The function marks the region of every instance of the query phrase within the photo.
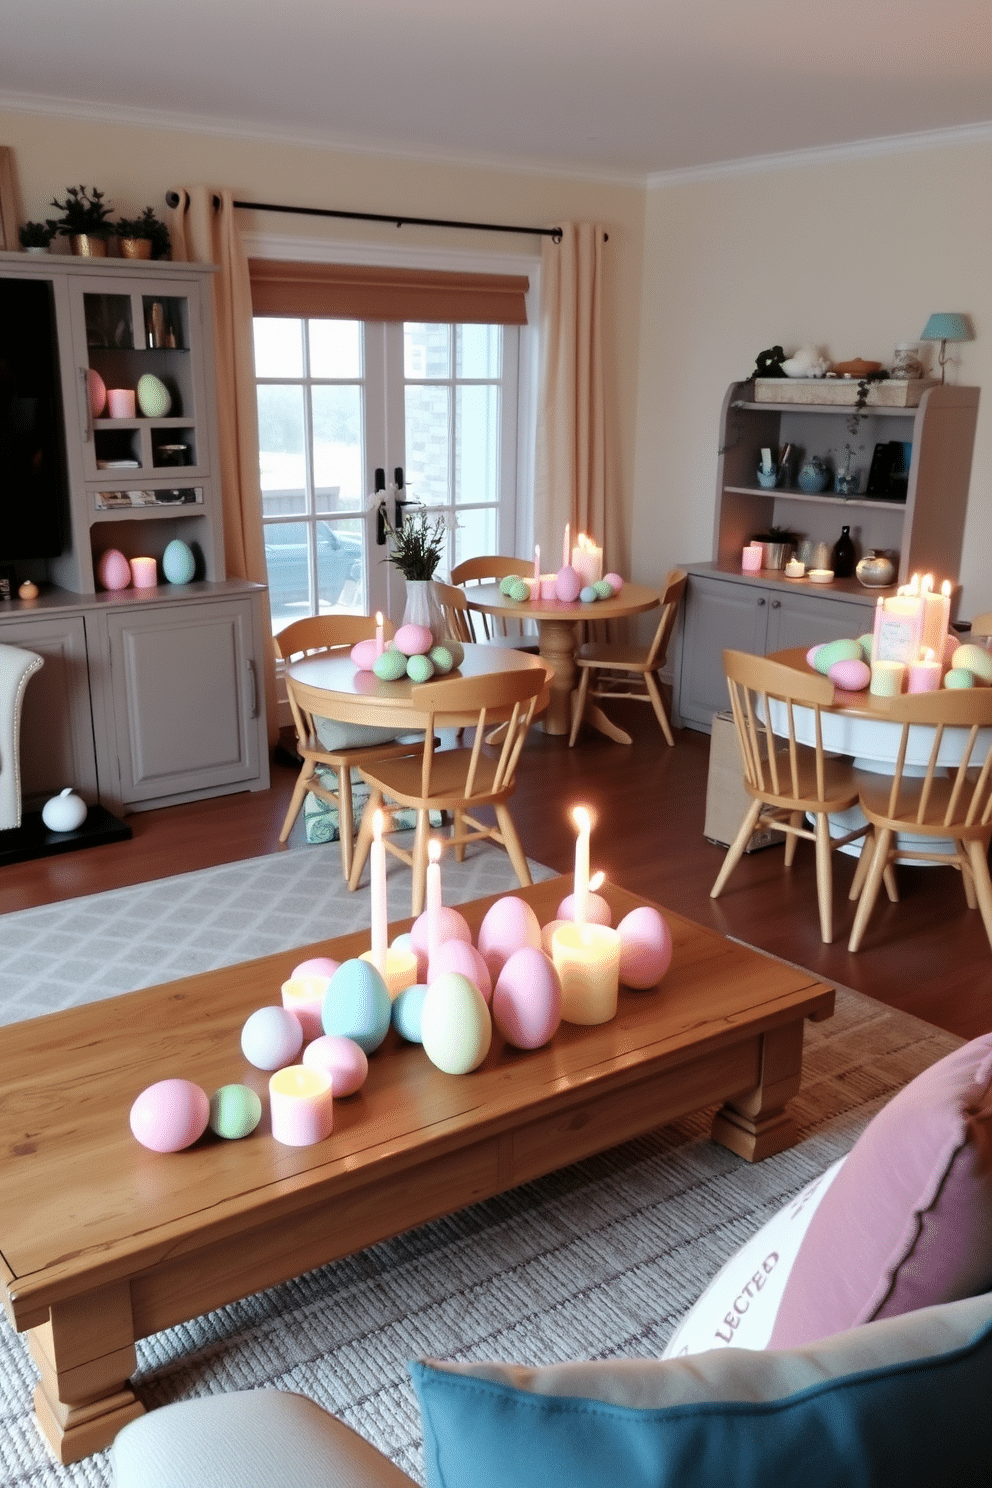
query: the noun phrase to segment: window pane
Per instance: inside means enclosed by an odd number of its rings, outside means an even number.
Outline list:
[[[425,379],[446,378],[450,376],[451,360],[450,342],[452,328],[447,324],[424,323],[404,323],[404,376],[409,379]]]
[[[449,467],[450,391],[447,386],[414,386],[405,388],[407,483],[412,486],[414,498],[426,504],[448,504],[451,499],[449,491]]]
[[[318,583],[318,613],[340,612],[365,613],[365,598],[363,548],[363,524],[359,519],[331,522],[323,521],[316,524]]]
[[[302,338],[302,322],[298,319],[262,317],[254,320],[255,371],[257,377],[297,377],[302,375],[303,369]]]
[[[270,524],[264,528],[266,560],[273,634],[292,621],[311,614],[308,551],[308,526],[303,523]]]
[[[499,421],[499,390],[494,386],[456,386],[455,500],[460,503],[496,502],[498,498],[500,438]]]
[[[454,565],[469,557],[494,554],[497,550],[497,513],[493,507],[474,510],[459,510],[458,523],[455,533],[454,550]]]
[[[310,344],[310,375],[315,378],[360,378],[363,374],[361,354],[361,341],[362,323],[357,321],[323,319],[308,321]]]
[[[475,379],[498,378],[500,374],[502,339],[502,327],[498,325],[459,325],[455,327],[456,337],[455,347],[456,353],[455,373],[457,377]]]
[[[258,385],[258,402],[260,470],[263,499],[263,516],[306,511],[306,471],[302,388],[298,386]]]
[[[312,391],[312,409],[314,448],[313,455],[316,511],[361,510],[363,506],[362,495],[364,489],[361,435],[361,387],[353,386],[313,386]]]

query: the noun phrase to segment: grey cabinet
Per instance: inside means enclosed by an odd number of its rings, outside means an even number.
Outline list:
[[[37,809],[51,796],[71,784],[90,804],[98,800],[98,777],[90,695],[85,617],[80,612],[63,615],[33,617],[23,614],[0,627],[0,643],[22,647],[43,657],[44,665],[28,681],[22,704],[20,754],[22,804],[28,809]]]

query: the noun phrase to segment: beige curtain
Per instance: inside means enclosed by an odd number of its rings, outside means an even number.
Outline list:
[[[559,566],[565,523],[571,524],[572,538],[584,531],[604,546],[604,568],[628,573],[628,550],[615,464],[617,444],[615,396],[610,375],[604,323],[605,231],[593,223],[563,223],[560,243],[545,238],[542,253],[541,304],[542,356],[535,481],[535,529],[549,570]]]
[[[248,264],[236,222],[232,191],[198,186],[178,188],[179,205],[171,211],[169,224],[175,260],[217,264],[213,283],[214,354],[219,433],[219,457],[226,573],[230,576],[266,583],[266,571],[258,458],[259,449],[253,351],[252,300]],[[269,739],[273,744],[279,736],[273,648],[266,643],[263,657]],[[263,606],[266,639],[271,631],[267,595]]]

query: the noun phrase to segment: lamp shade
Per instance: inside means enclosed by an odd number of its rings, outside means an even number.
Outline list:
[[[921,340],[960,342],[974,340],[974,335],[968,317],[958,313],[937,313],[931,314],[921,334]]]

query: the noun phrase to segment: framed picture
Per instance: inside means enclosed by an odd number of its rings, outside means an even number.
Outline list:
[[[19,248],[18,230],[19,228],[13,151],[10,147],[0,146],[0,250],[15,251]]]

